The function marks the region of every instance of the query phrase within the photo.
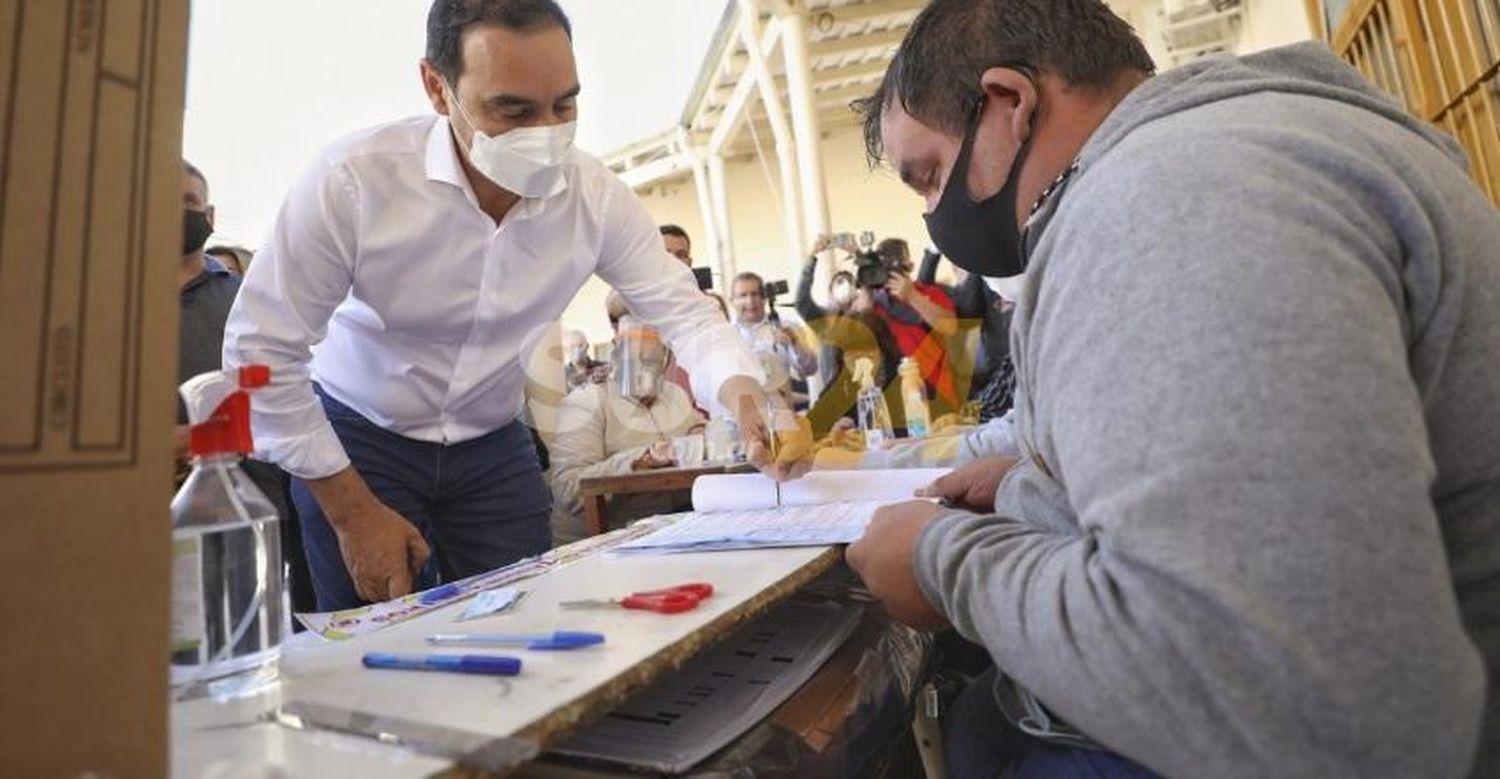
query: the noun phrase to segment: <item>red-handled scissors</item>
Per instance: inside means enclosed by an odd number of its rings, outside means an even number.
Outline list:
[[[583,609],[613,607],[650,611],[665,614],[679,613],[695,609],[701,601],[711,596],[715,590],[710,583],[694,582],[657,590],[636,592],[619,599],[589,599],[563,602],[558,605],[564,609]]]

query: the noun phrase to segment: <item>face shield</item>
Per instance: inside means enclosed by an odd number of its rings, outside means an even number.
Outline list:
[[[628,315],[620,321],[612,357],[612,383],[621,396],[648,403],[654,401],[660,394],[668,362],[668,351],[658,331]]]

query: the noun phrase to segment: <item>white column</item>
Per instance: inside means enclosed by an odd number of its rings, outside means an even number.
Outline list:
[[[780,95],[766,59],[766,53],[759,47],[758,10],[754,0],[740,0],[740,29],[741,39],[748,53],[752,72],[772,129],[781,181],[784,226],[788,243],[787,252],[789,272],[794,274],[800,269],[802,255],[806,248],[800,216],[800,199],[798,193],[797,159],[793,137],[781,105]]]
[[[829,232],[829,214],[820,149],[820,129],[813,96],[812,77],[808,55],[808,25],[806,16],[797,9],[783,6],[779,18],[782,25],[782,42],[791,115],[799,165],[805,232],[802,245],[808,246],[816,235]]]
[[[709,185],[709,193],[718,230],[717,259],[719,272],[726,288],[736,271],[732,240],[732,226],[727,192],[726,175],[723,156],[712,152],[707,158],[707,174]],[[727,289],[722,291],[727,295]]]
[[[715,210],[704,150],[688,148],[684,143],[685,152],[692,157],[693,175],[700,217],[704,227],[702,243],[707,249],[709,256],[699,261],[717,267],[722,279],[724,270],[723,255],[723,248],[720,242],[720,228]],[[726,279],[719,283],[728,283]]]

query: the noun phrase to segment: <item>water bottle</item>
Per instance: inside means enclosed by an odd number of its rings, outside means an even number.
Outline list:
[[[923,438],[928,435],[930,423],[928,406],[925,394],[925,384],[920,374],[920,367],[910,356],[902,359],[898,371],[901,381],[901,392],[906,421],[907,435],[912,438]]]
[[[877,450],[894,437],[889,411],[882,392],[874,383],[874,364],[869,358],[861,358],[855,362],[854,378],[860,386],[856,402],[857,414],[859,426],[863,433],[867,450]]]
[[[249,391],[270,381],[266,366],[248,366],[237,371],[211,372],[189,379],[180,389],[188,410],[191,432],[192,471],[171,503],[173,548],[170,668],[174,697],[179,700],[209,696],[222,698],[250,694],[275,681],[286,621],[278,516],[271,502],[239,466],[240,458],[253,450],[249,424]]]
[[[707,462],[711,464],[728,464],[735,461],[735,448],[737,441],[737,437],[734,424],[730,421],[725,419],[712,419],[707,424],[705,431],[705,445]]]

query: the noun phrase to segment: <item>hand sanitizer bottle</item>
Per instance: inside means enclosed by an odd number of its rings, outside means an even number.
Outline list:
[[[928,406],[925,395],[925,385],[921,376],[919,365],[908,356],[901,361],[898,370],[901,381],[901,391],[908,436],[912,438],[923,438],[928,435],[930,423]]]
[[[202,373],[180,387],[191,425],[192,470],[171,503],[173,542],[172,615],[170,667],[174,698],[179,700],[209,696],[224,698],[250,694],[275,682],[284,627],[283,568],[279,537],[279,516],[269,500],[238,465],[242,456],[253,451],[249,420],[250,411],[249,390],[269,383],[269,369],[256,365],[233,371]]]
[[[861,385],[857,397],[857,413],[859,425],[864,434],[866,450],[877,450],[894,437],[889,411],[882,392],[874,383],[874,363],[869,358],[861,358],[855,362],[854,378]]]

